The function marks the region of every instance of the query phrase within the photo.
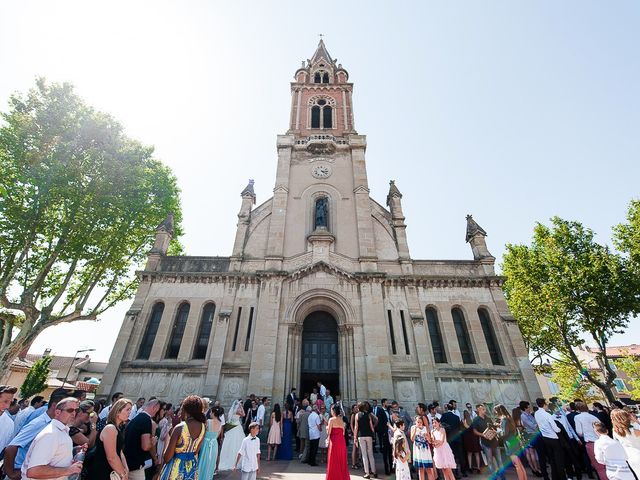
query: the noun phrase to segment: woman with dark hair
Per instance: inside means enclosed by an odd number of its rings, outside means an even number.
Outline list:
[[[344,432],[345,427],[340,406],[334,403],[331,408],[331,417],[328,422],[327,427],[327,438],[328,448],[327,463],[326,480],[344,480],[350,478],[349,474],[347,458],[347,451]]]
[[[196,395],[190,395],[184,399],[181,406],[182,420],[173,430],[168,444],[164,452],[163,458],[165,463],[160,478],[162,480],[198,480],[198,467],[197,454],[199,453],[206,430],[205,425],[206,421],[201,398]]]
[[[353,442],[351,458],[352,462],[352,468],[357,469],[361,467],[358,461],[357,461],[359,457],[358,452],[359,448],[357,439],[355,435],[355,424],[358,410],[356,404],[353,404],[351,408],[350,425],[351,433]]]
[[[278,448],[282,441],[282,415],[280,406],[277,402],[273,408],[270,418],[270,427],[267,440],[268,448],[267,457],[267,461],[275,460]],[[273,450],[273,456],[270,454]]]
[[[223,409],[219,406],[214,406],[210,411],[211,414],[206,423],[206,431],[202,446],[198,458],[198,475],[201,480],[209,480],[213,479],[216,468],[218,453],[218,439],[223,436],[223,430],[220,418]],[[208,405],[203,404],[203,408],[207,409]]]
[[[471,473],[475,471],[480,474],[480,469],[482,465],[480,454],[481,450],[479,437],[475,435],[471,426],[472,420],[470,413],[466,408],[463,412],[463,419],[462,421],[464,428],[463,438],[464,448],[467,454],[467,462],[468,472]],[[475,468],[473,465],[473,460],[475,457]]]
[[[293,425],[293,412],[290,404],[285,404],[285,408],[282,423],[282,442],[278,452],[277,458],[281,460],[291,460],[293,457],[292,443]]]
[[[365,475],[362,477],[367,479],[372,477],[377,478],[376,467],[373,452],[373,439],[375,428],[374,421],[375,417],[370,413],[369,409],[368,402],[363,401],[358,404],[358,412],[356,416],[354,437],[358,439],[362,456]]]
[[[522,452],[522,448],[515,422],[504,405],[500,404],[494,407],[494,411],[499,419],[500,421],[500,428],[502,435],[505,452],[510,459],[516,471],[518,480],[527,480],[527,473],[519,457]]]

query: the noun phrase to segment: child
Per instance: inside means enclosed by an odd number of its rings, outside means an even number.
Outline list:
[[[609,480],[630,480],[634,479],[634,475],[631,471],[627,463],[627,456],[623,446],[618,441],[613,439],[608,436],[608,430],[604,424],[600,422],[594,422],[593,426],[598,438],[594,443],[594,454],[597,462],[606,466],[606,475]]]
[[[395,439],[394,448],[395,470],[395,476],[396,480],[411,480],[411,475],[409,466],[410,454],[404,435],[398,435]]]
[[[431,433],[434,447],[434,451],[433,460],[436,467],[442,471],[445,480],[456,480],[451,470],[456,468],[456,462],[451,449],[446,439],[446,431],[442,428],[440,420],[434,416],[432,420],[433,429]]]
[[[237,469],[238,464],[242,458],[241,470],[242,480],[255,480],[260,466],[260,442],[257,437],[260,427],[256,421],[249,424],[249,434],[243,440],[234,465],[234,470]]]

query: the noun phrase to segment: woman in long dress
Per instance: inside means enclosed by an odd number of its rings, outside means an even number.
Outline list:
[[[289,404],[285,404],[285,409],[283,414],[282,427],[282,442],[278,451],[277,459],[281,460],[292,460],[293,456],[292,441],[293,412]]]
[[[195,395],[190,395],[182,402],[182,409],[183,421],[174,428],[164,452],[164,465],[160,476],[160,480],[198,480],[198,456],[206,430],[205,426],[206,420],[203,410],[201,398]]]
[[[166,410],[164,410],[162,419],[158,422],[158,426],[159,432],[157,446],[157,455],[161,460],[164,452],[164,448],[169,440],[172,427],[172,415],[171,404],[168,404]]]
[[[198,470],[199,480],[209,480],[213,479],[216,467],[216,463],[218,455],[218,439],[223,436],[222,424],[220,418],[222,411],[221,407],[217,406],[211,409],[212,416],[207,420],[206,427],[206,431],[202,446],[198,458]]]
[[[523,452],[518,435],[516,425],[514,421],[504,405],[500,404],[494,407],[494,411],[500,420],[500,426],[503,436],[505,452],[511,461],[516,471],[518,480],[527,480],[527,473],[519,457]]]
[[[267,440],[268,449],[267,452],[267,461],[275,460],[278,449],[282,441],[282,415],[280,405],[276,402],[270,417],[270,427]]]
[[[611,417],[613,428],[613,438],[619,441],[622,445],[627,456],[627,462],[635,474],[640,478],[640,426],[635,420],[632,424],[632,414],[622,409],[616,409],[611,411]]]
[[[320,417],[322,422],[319,429],[321,429],[319,443],[320,463],[327,463],[327,454],[328,442],[327,444],[328,432],[327,425],[330,418],[329,414],[326,410],[324,403],[323,403],[319,410]]]
[[[243,429],[239,418],[245,415],[241,400],[234,401],[229,410],[229,419],[225,426],[225,430],[224,439],[220,453],[220,459],[218,467],[218,471],[232,470],[235,464],[237,454],[240,449],[242,442],[245,437]],[[230,428],[226,427],[228,424]]]
[[[347,449],[345,439],[345,425],[338,405],[333,404],[331,410],[332,417],[329,420],[326,428],[327,432],[328,450],[326,480],[347,480],[350,478],[347,459]]]

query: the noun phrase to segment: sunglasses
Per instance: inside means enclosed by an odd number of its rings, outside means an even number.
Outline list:
[[[76,413],[80,412],[80,408],[68,408],[66,409],[62,409],[62,411],[63,411],[70,414],[72,413]]]

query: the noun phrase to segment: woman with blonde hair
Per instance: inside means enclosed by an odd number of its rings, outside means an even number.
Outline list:
[[[123,453],[124,439],[124,427],[129,417],[133,403],[130,399],[121,398],[114,403],[109,412],[106,425],[95,442],[95,453],[89,458],[85,462],[84,468],[86,473],[85,477],[94,480],[110,480],[113,471],[119,476],[121,480],[127,480],[129,473],[126,460]]]
[[[522,449],[515,422],[504,405],[500,404],[494,407],[495,412],[500,421],[500,430],[501,428],[505,452],[510,459],[516,471],[518,480],[527,480],[527,473],[519,457]]]
[[[618,409],[614,409],[611,413],[611,417],[613,428],[613,438],[619,441],[622,445],[627,456],[627,462],[635,474],[640,477],[640,429],[637,428],[637,424],[632,425],[629,413],[624,410]]]

